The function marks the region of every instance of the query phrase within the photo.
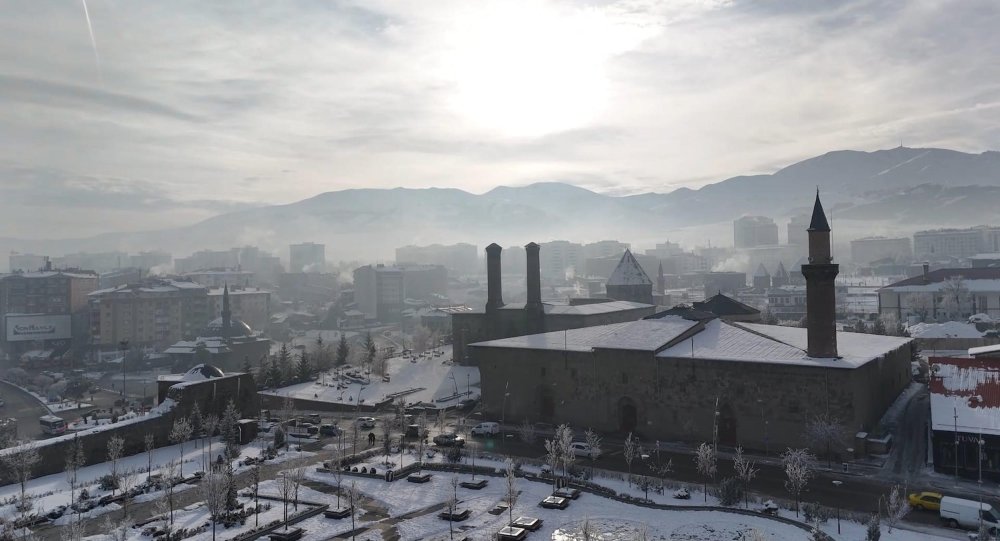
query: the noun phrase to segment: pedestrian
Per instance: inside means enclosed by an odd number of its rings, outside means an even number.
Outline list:
[[[370,432],[368,436],[369,447],[373,446],[375,444],[376,438],[374,432]]]

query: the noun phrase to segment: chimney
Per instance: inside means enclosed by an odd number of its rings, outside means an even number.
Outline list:
[[[502,299],[501,264],[501,257],[502,247],[495,243],[493,243],[486,247],[488,294],[486,309],[489,312],[494,311],[505,305]]]
[[[540,256],[539,258],[540,247],[537,243],[531,242],[525,246],[527,267],[526,270],[527,301],[525,308],[528,318],[528,324],[529,332],[534,333],[543,332],[544,326],[543,319],[544,309],[541,299],[540,266]]]
[[[807,353],[810,358],[838,358],[837,348],[835,279],[839,271],[839,265],[833,263],[830,245],[830,229],[817,190],[812,217],[808,230],[809,263],[802,265],[801,270],[807,282],[807,297],[806,301],[807,319]]]
[[[525,246],[526,256],[526,271],[527,305],[541,304],[540,265],[540,246],[533,241]]]
[[[929,282],[929,262],[924,261],[922,266],[922,270],[923,282],[926,284],[930,283]]]

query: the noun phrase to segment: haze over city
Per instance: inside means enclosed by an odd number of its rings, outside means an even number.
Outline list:
[[[1000,62],[1000,3],[990,0],[837,0],[828,2],[724,0],[231,1],[9,0],[0,22],[0,541],[1000,541]]]

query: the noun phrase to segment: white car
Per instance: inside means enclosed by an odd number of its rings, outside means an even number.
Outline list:
[[[370,429],[376,427],[376,419],[372,417],[360,417],[356,419],[357,425],[361,428]]]
[[[574,456],[587,458],[594,460],[600,457],[601,453],[600,449],[583,442],[574,442],[570,444],[570,449]]]
[[[492,436],[498,434],[500,430],[499,424],[495,422],[484,422],[478,424],[470,430],[471,435],[476,436]]]

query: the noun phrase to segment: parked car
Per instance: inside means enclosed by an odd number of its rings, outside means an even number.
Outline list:
[[[908,499],[909,505],[915,509],[921,509],[937,511],[940,510],[941,505],[942,494],[934,492],[921,492],[917,493],[912,493],[908,495]]]
[[[406,427],[404,436],[408,438],[418,438],[420,433],[420,426],[416,424],[410,424],[406,426]]]
[[[973,529],[979,528],[980,518],[986,527],[1000,527],[1000,518],[989,504],[963,499],[945,496],[940,500],[940,518],[946,524],[952,527],[961,527]]]
[[[319,428],[319,434],[327,436],[339,436],[340,432],[339,428],[335,425],[331,424],[322,424]]]
[[[465,439],[456,434],[441,434],[434,437],[433,440],[434,444],[443,447],[451,447],[455,446],[460,447],[465,445]]]
[[[375,428],[377,422],[375,418],[371,417],[359,417],[355,421],[359,427],[367,429]]]
[[[574,442],[570,444],[570,449],[574,456],[587,458],[594,460],[600,457],[601,453],[600,449],[592,446],[584,442]]]
[[[315,424],[320,424],[321,422],[321,418],[320,414],[314,413],[307,415],[307,417],[310,423],[311,422]]]
[[[492,436],[498,434],[500,431],[500,425],[496,422],[482,422],[473,427],[470,431],[470,434],[474,436]]]

